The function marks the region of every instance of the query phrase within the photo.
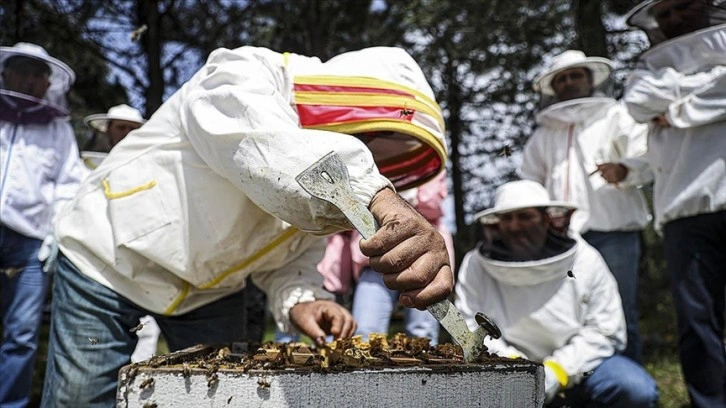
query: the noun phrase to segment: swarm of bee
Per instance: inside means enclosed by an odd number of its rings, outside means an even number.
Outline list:
[[[246,343],[233,343],[229,346],[210,346],[200,345],[165,355],[156,356],[147,361],[130,365],[120,374],[128,381],[133,381],[141,367],[160,368],[172,368],[180,370],[182,377],[187,380],[193,375],[205,374],[208,388],[214,388],[220,381],[219,373],[230,370],[258,375],[257,382],[259,388],[264,389],[273,386],[274,377],[268,377],[265,370],[294,370],[322,372],[341,372],[359,369],[371,369],[401,366],[426,366],[446,370],[465,365],[462,348],[458,345],[447,343],[431,346],[429,338],[409,337],[401,332],[389,338],[384,334],[370,334],[367,343],[361,336],[329,342],[319,347],[314,347],[304,343],[286,343],[268,342],[259,346]],[[153,377],[143,378],[140,386],[143,390],[153,388]],[[487,354],[487,360],[501,362],[502,359],[494,354]]]
[[[242,352],[232,352],[229,347],[222,347],[206,354],[180,363],[183,377],[189,377],[193,371],[203,371],[208,378],[210,387],[217,381],[216,372],[221,369],[252,370],[274,370],[294,368],[305,368],[314,370],[333,371],[371,367],[456,364],[463,364],[463,351],[458,345],[450,344],[431,345],[428,338],[409,337],[401,332],[390,338],[383,334],[370,334],[368,341],[363,341],[362,336],[356,336],[350,339],[336,340],[317,348],[304,343],[285,343],[267,342],[258,347]]]

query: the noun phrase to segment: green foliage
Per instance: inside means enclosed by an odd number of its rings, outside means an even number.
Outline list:
[[[70,66],[76,74],[76,80],[68,96],[72,117],[72,122],[79,138],[83,140],[86,129],[82,122],[82,118],[89,114],[101,112],[116,104],[125,102],[127,98],[125,90],[117,83],[112,83],[107,80],[109,69],[102,59],[96,56],[101,52],[98,44],[84,37],[83,26],[93,14],[90,7],[74,6],[70,3],[64,5],[65,9],[60,13],[47,2],[38,0],[28,0],[0,3],[0,13],[3,23],[3,30],[0,30],[0,45],[10,46],[18,42],[30,42],[43,46],[49,54]],[[78,16],[75,20],[71,18],[70,13]]]

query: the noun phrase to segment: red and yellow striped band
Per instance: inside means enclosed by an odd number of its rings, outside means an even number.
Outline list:
[[[446,151],[443,139],[445,126],[441,109],[433,99],[417,90],[394,83],[369,77],[329,76],[298,76],[294,78],[294,98],[297,108],[301,126],[307,128],[325,130],[348,134],[389,131],[409,135],[422,143],[421,147],[413,151],[377,163],[382,174],[390,179],[397,188],[407,188],[416,186],[427,180],[445,167]]]

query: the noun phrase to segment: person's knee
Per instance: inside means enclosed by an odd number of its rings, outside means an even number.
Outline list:
[[[20,350],[24,350],[30,352],[34,352],[38,347],[38,342],[39,326],[32,321],[23,321],[5,328],[5,343],[13,348],[17,352]]]
[[[644,386],[640,388],[632,386],[628,387],[626,400],[629,402],[627,406],[638,407],[656,407],[659,397],[657,388],[654,383],[652,386]]]
[[[626,357],[615,355],[605,361],[585,383],[585,388],[588,398],[604,406],[619,407],[656,407],[658,399],[658,391],[656,382],[641,366]]]
[[[640,408],[641,407],[656,407],[659,397],[656,382],[646,374],[645,375],[636,377],[623,377],[621,381],[616,384],[615,397],[614,399],[619,402],[615,406]]]

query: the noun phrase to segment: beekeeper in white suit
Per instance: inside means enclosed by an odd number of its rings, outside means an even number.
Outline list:
[[[325,249],[324,235],[352,227],[342,213],[329,203],[311,197],[294,181],[296,176],[332,150],[339,154],[347,167],[355,196],[369,207],[381,226],[377,233],[360,246],[390,288],[401,291],[400,301],[406,306],[422,308],[448,296],[454,284],[444,240],[428,222],[397,195],[392,186],[404,189],[430,180],[445,167],[444,119],[423,73],[413,59],[402,49],[379,47],[343,54],[324,63],[316,58],[274,52],[260,47],[214,50],[203,67],[138,130],[128,135],[84,182],[76,199],[59,215],[56,226],[61,253],[53,299],[53,320],[43,406],[108,406],[114,403],[118,369],[128,362],[135,341],[130,330],[141,315],[154,315],[172,351],[198,343],[226,343],[244,338],[244,328],[237,317],[244,303],[239,295],[247,275],[266,292],[276,323],[285,330],[291,324],[320,343],[327,333],[339,338],[350,336],[356,328],[351,315],[322,289],[322,277],[315,268]]]
[[[93,114],[85,117],[84,121],[90,132],[90,136],[81,149],[81,156],[86,166],[91,169],[95,169],[105,157],[108,152],[125,137],[130,132],[137,129],[146,121],[139,110],[125,104],[122,104],[111,107],[106,113]]]
[[[0,406],[27,406],[31,396],[34,364],[39,342],[44,303],[50,280],[53,246],[52,221],[56,211],[71,200],[79,186],[82,173],[76,141],[69,120],[66,95],[75,79],[74,71],[63,62],[49,55],[43,47],[30,43],[20,42],[11,47],[0,47],[0,221],[0,314],[3,326],[3,336],[0,345]]]
[[[561,233],[574,206],[566,202],[551,200],[545,188],[534,181],[521,180],[507,183],[497,188],[494,206],[477,214],[484,237],[463,259],[456,286],[456,304],[472,330],[477,324],[473,316],[481,311],[494,320],[501,330],[502,338],[485,340],[490,350],[504,357],[521,357],[544,363],[545,371],[545,401],[550,404],[560,394],[557,406],[640,407],[655,407],[658,399],[656,383],[640,365],[618,353],[624,349],[626,336],[624,315],[616,282],[600,254],[576,233]]]
[[[623,354],[638,362],[643,361],[639,328],[638,279],[641,252],[640,235],[651,219],[645,198],[639,186],[651,182],[652,177],[646,166],[626,167],[623,163],[625,158],[640,156],[646,151],[647,126],[636,123],[622,103],[604,94],[600,89],[610,76],[613,68],[611,61],[606,58],[587,56],[580,50],[568,50],[552,58],[552,62],[535,80],[534,87],[544,98],[551,97],[558,101],[537,113],[537,128],[525,145],[520,171],[522,178],[533,180],[544,185],[552,198],[577,205],[578,211],[573,214],[571,227],[600,252],[617,281],[626,317],[627,344]],[[612,174],[628,175],[616,185],[606,182]]]
[[[668,0],[643,2],[628,13],[628,25],[643,29],[651,39],[651,48],[642,54],[626,85],[624,99],[632,116],[640,122],[649,123],[648,151],[644,158],[654,173],[654,198],[655,228],[663,233],[665,254],[678,319],[680,359],[691,403],[695,407],[726,408],[726,352],[723,345],[726,278],[726,185],[726,2],[719,0]]]

